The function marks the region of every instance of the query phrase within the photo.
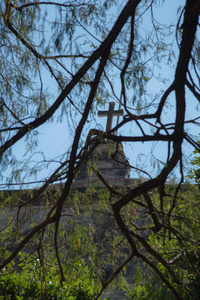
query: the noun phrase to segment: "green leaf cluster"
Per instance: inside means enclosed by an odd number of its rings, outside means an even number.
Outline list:
[[[200,194],[197,186],[189,184],[185,184],[182,188],[176,200],[176,205],[170,217],[170,228],[166,217],[165,221],[167,226],[158,233],[153,233],[149,235],[148,240],[149,245],[160,255],[163,257],[181,283],[177,284],[164,266],[153,258],[149,253],[145,255],[155,264],[158,269],[177,291],[183,300],[191,299],[192,300],[198,299],[200,292],[200,284],[199,275],[200,265],[199,261],[200,251],[200,208],[199,204]],[[138,262],[137,265],[137,270],[134,276],[134,283],[132,289],[127,296],[129,300],[138,299],[146,300],[153,299],[166,299],[175,300],[176,298],[154,270],[144,263]],[[169,209],[170,202],[174,198],[168,196],[165,200],[165,205],[166,213]],[[155,194],[154,199],[154,204],[159,206],[158,198]],[[172,193],[172,187],[168,187],[167,192]]]
[[[66,282],[61,284],[59,281],[59,273],[56,267],[48,265],[44,273],[44,265],[43,268],[40,264],[39,259],[33,256],[28,257],[26,263],[24,264],[25,255],[21,254],[21,260],[22,262],[18,264],[19,270],[12,273],[12,268],[11,266],[3,270],[0,277],[0,299],[14,300],[35,299],[41,299],[54,300],[58,299],[81,300],[93,300],[95,295],[93,291],[93,282],[91,279],[89,285],[88,279],[90,278],[88,268],[83,260],[79,260],[74,267],[78,268],[81,275],[83,276],[75,279],[77,280],[71,282],[70,275],[66,268],[65,272],[66,278]]]
[[[200,156],[198,151],[196,150],[194,150],[193,153],[195,155],[193,159],[192,160],[191,165],[192,167],[190,171],[189,170],[188,178],[194,180],[199,186],[200,188]],[[198,145],[200,142],[200,141],[198,141]]]

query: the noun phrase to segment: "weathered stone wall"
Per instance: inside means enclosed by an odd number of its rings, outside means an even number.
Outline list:
[[[57,193],[62,192],[63,184],[56,184],[47,190],[44,195],[36,198],[32,201],[30,205],[22,207],[19,211],[16,203],[23,203],[27,198],[29,193],[28,191],[18,192],[7,192],[7,197],[13,193],[15,195],[14,199],[3,209],[0,215],[0,231],[10,222],[12,222],[13,228],[23,229],[24,232],[29,229],[35,224],[37,224],[43,221],[47,212],[48,206],[55,201],[54,197]],[[118,188],[123,185],[128,189],[134,185],[137,185],[139,179],[130,179],[130,169],[121,144],[117,146],[117,143],[108,143],[104,142],[95,149],[90,158],[91,162],[104,178],[109,185]],[[87,214],[87,218],[83,213],[78,216],[77,221],[81,224],[93,227],[94,231],[97,235],[95,237],[97,244],[103,238],[104,230],[104,226],[108,221],[106,215],[97,216],[98,212],[96,208],[96,204],[99,200],[96,194],[90,196],[90,207],[91,213]],[[79,173],[72,186],[72,197],[73,195],[73,190],[84,193],[87,187],[94,183],[100,188],[104,187],[103,183],[98,178],[94,171],[89,173],[86,161],[81,167]],[[72,214],[74,203],[66,201],[65,205],[63,208],[61,220],[62,225],[65,229],[67,233],[69,229],[69,219]],[[124,293],[118,290],[111,295],[108,290],[99,298],[102,300],[109,296],[111,300],[122,300],[126,298]],[[131,281],[134,271],[134,264],[130,263],[126,272],[126,280]],[[105,276],[109,277],[112,271],[108,266],[102,266],[105,270]],[[84,211],[84,206],[80,201],[79,208],[79,212]],[[109,248],[109,243],[104,242],[102,246]],[[33,196],[38,190],[34,190],[30,192]]]
[[[90,158],[91,163],[94,164],[97,169],[101,174],[104,178],[109,179],[109,178],[116,179],[126,179],[130,178],[130,169],[128,161],[125,157],[122,145],[121,144],[117,145],[116,143],[112,143],[104,142],[97,146],[97,147],[93,152]],[[97,179],[97,177],[94,171],[92,171],[88,170],[88,167],[86,162],[84,162],[81,166],[80,171],[76,180],[79,180],[95,178]]]
[[[0,230],[6,229],[5,228],[12,220],[13,234],[16,227],[18,232],[21,231],[25,232],[30,229],[32,225],[37,224],[43,220],[47,212],[47,205],[29,205],[28,207],[24,207],[19,211],[17,207],[7,206],[0,215]],[[106,220],[102,220],[102,216],[97,218],[97,214],[95,205],[93,203],[92,213],[87,215],[87,217],[80,215],[75,217],[77,221],[81,225],[85,226],[92,227],[94,231],[98,236],[95,236],[96,241],[98,244],[100,240],[103,239],[104,229],[104,222],[107,223]],[[102,300],[109,296],[111,300],[122,300],[126,298],[124,292],[118,290],[111,294],[110,293],[108,288],[99,299]],[[69,229],[69,218],[72,214],[72,209],[65,206],[62,213],[61,222],[62,227],[65,227],[67,233]],[[134,273],[134,264],[130,263],[126,271],[126,279],[130,282],[132,278]],[[105,270],[105,275],[107,278],[111,274],[111,270],[109,266],[106,265],[101,267]],[[27,246],[26,250],[31,252],[35,250],[37,245],[31,243]],[[16,241],[9,249],[10,251],[14,250],[17,245]],[[102,245],[109,249],[109,244],[104,242]]]

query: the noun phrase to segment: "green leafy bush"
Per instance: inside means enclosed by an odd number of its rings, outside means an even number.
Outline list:
[[[167,226],[166,231],[163,229],[157,234],[153,233],[149,235],[148,240],[149,245],[166,260],[181,284],[177,284],[170,275],[167,269],[160,263],[156,263],[155,259],[151,256],[148,256],[162,274],[179,294],[182,300],[192,300],[199,299],[200,291],[200,281],[199,276],[200,264],[199,260],[200,252],[199,234],[200,230],[200,208],[199,204],[200,194],[200,189],[195,185],[191,185],[190,183],[183,185],[176,200],[176,205],[174,208],[170,218],[171,231]],[[128,294],[128,300],[160,300],[173,300],[177,299],[176,297],[153,270],[139,261],[136,265],[136,272],[134,275],[134,283],[131,290]],[[170,197],[165,196],[165,207],[167,207]],[[157,195],[154,195],[154,204],[158,207]],[[166,190],[168,195],[172,194],[170,185]],[[180,238],[184,235],[184,239]]]
[[[0,300],[27,300],[31,299],[60,300],[64,299],[73,300],[90,300],[94,299],[93,285],[94,285],[92,280],[90,281],[91,285],[88,284],[90,276],[89,274],[88,267],[85,265],[84,260],[78,260],[75,267],[79,266],[80,274],[85,275],[85,279],[82,275],[81,278],[76,278],[76,281],[72,283],[71,278],[68,279],[69,274],[66,274],[66,281],[62,285],[59,280],[58,270],[54,267],[45,268],[45,273],[43,273],[43,269],[40,265],[39,260],[33,257],[29,257],[28,262],[22,267],[20,271],[12,272],[9,276],[9,268],[4,270],[1,274],[0,279]]]

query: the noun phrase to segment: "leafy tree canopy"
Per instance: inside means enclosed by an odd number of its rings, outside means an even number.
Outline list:
[[[40,177],[36,194],[32,193],[18,206],[20,215],[21,209],[45,192],[48,186],[59,181],[65,182],[62,193],[56,195],[54,205],[50,207],[43,219],[25,232],[19,232],[16,243],[11,239],[10,243],[16,247],[9,247],[3,242],[1,268],[6,266],[17,257],[18,253],[34,239],[40,254],[45,228],[53,226],[55,252],[62,282],[65,278],[58,248],[59,225],[64,203],[69,202],[71,185],[83,162],[87,160],[94,149],[103,140],[112,141],[117,143],[128,142],[134,145],[141,142],[145,150],[150,142],[157,143],[159,148],[164,142],[166,155],[155,176],[147,172],[143,164],[133,163],[132,168],[148,179],[137,186],[133,185],[129,191],[118,191],[107,185],[107,194],[100,198],[100,211],[104,214],[111,216],[113,223],[114,241],[111,256],[122,253],[113,250],[118,244],[128,249],[125,257],[120,257],[120,265],[113,265],[111,275],[106,280],[100,271],[96,273],[100,279],[102,292],[108,285],[132,259],[136,258],[142,261],[153,270],[176,299],[182,299],[181,287],[185,286],[185,277],[169,264],[164,250],[159,245],[161,235],[169,246],[171,238],[179,240],[179,245],[189,244],[199,248],[199,238],[194,234],[190,239],[187,229],[182,228],[184,220],[181,215],[186,213],[185,209],[179,209],[180,219],[172,221],[177,210],[182,205],[178,195],[184,180],[184,163],[183,146],[186,142],[199,151],[199,144],[192,135],[200,120],[196,115],[191,119],[187,119],[186,108],[191,106],[192,100],[197,106],[200,100],[199,79],[199,24],[200,4],[199,0],[190,0],[182,1],[177,13],[171,23],[163,24],[158,12],[162,13],[167,1],[145,0],[109,1],[41,1],[5,0],[0,7],[0,75],[1,85],[0,108],[0,136],[1,171],[9,171],[7,184],[25,184],[34,175]],[[71,143],[60,156],[50,161],[39,151],[37,137],[45,126],[49,126],[58,120],[65,122],[70,133]],[[97,113],[109,100],[124,108],[125,115],[115,128],[106,132],[94,121]],[[156,242],[152,244],[141,235],[135,218],[137,209],[143,210],[148,218],[148,231],[157,234]],[[169,197],[165,185],[175,167],[179,167],[179,181]],[[19,161],[15,155],[15,149],[21,142],[25,148],[25,160]],[[49,172],[47,178],[41,180],[40,171],[49,166]],[[173,70],[173,78],[168,78],[165,73],[165,64]],[[152,155],[152,169],[158,160]],[[155,201],[152,194],[158,191],[159,198]],[[150,88],[159,83],[161,87],[156,90]],[[76,230],[82,234],[82,227],[77,225]],[[95,128],[88,136],[88,129]],[[116,130],[120,131],[119,135],[114,134]],[[77,237],[78,248],[81,243]],[[192,131],[187,130],[188,124]],[[74,201],[80,201],[78,196]],[[170,257],[172,261],[176,258]]]

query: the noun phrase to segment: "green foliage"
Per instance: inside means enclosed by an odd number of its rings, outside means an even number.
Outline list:
[[[188,177],[196,182],[199,186],[200,188],[200,156],[198,151],[196,150],[194,150],[193,153],[195,156],[192,160],[191,164],[192,168],[189,172]],[[200,142],[200,141],[198,142],[199,144]]]
[[[174,272],[179,279],[181,283],[180,285],[174,282],[167,269],[160,263],[153,260],[157,267],[179,293],[181,295],[181,299],[185,300],[189,299],[193,300],[198,299],[200,291],[200,284],[199,275],[200,265],[199,261],[200,249],[200,208],[199,204],[200,194],[199,190],[196,186],[189,184],[185,184],[182,188],[176,201],[176,205],[170,218],[170,225],[173,230],[163,228],[159,234],[150,234],[148,238],[148,242],[154,250],[162,256]],[[137,263],[137,271],[134,277],[134,285],[132,291],[128,294],[128,299],[139,299],[143,300],[152,299],[166,299],[175,300],[176,298],[155,272],[143,263]],[[168,196],[165,200],[165,206],[166,210],[172,198]],[[154,199],[154,204],[159,205],[158,199],[155,194]],[[166,191],[171,194],[173,190],[170,186]],[[149,255],[148,255],[149,259],[153,258]]]
[[[23,262],[18,264],[20,270],[13,273],[11,268],[4,269],[0,277],[0,299],[12,300],[35,299],[41,299],[54,300],[58,299],[81,300],[90,300],[94,299],[94,283],[90,276],[89,271],[83,260],[77,261],[73,268],[78,268],[79,277],[72,281],[70,277],[74,274],[66,270],[66,282],[60,284],[59,279],[59,271],[51,265],[45,267],[40,264],[39,260],[32,256],[29,257],[24,264],[25,257],[21,253],[21,258]]]
[[[8,170],[9,174],[5,179],[5,186],[26,184],[26,180],[37,187],[44,183],[44,187],[35,190],[42,207],[47,198],[47,208],[34,207],[34,198],[18,193],[3,195],[2,209],[6,211],[8,204],[15,208],[15,217],[13,213],[1,216],[4,221],[0,243],[1,260],[7,260],[12,254],[16,261],[1,273],[2,297],[20,299],[31,297],[40,298],[90,299],[103,282],[121,271],[112,287],[130,290],[124,276],[126,271],[125,261],[130,259],[135,245],[137,257],[150,262],[161,276],[179,292],[183,299],[199,294],[199,223],[199,191],[194,187],[184,187],[179,196],[171,189],[165,194],[164,183],[178,162],[182,166],[181,138],[194,142],[183,131],[185,119],[184,110],[186,99],[178,96],[186,84],[198,101],[198,82],[199,40],[189,33],[198,25],[197,13],[198,1],[185,1],[184,10],[171,22],[163,25],[156,16],[163,12],[156,1],[98,1],[94,0],[58,1],[4,0],[0,6],[0,80],[1,86],[0,109],[0,124],[1,170]],[[87,129],[94,126],[97,111],[111,100],[123,106],[126,112],[122,123],[118,124],[121,137],[104,133],[91,138],[99,143],[105,137],[109,139],[144,143],[168,141],[168,149],[162,173],[154,178],[136,163],[131,164],[134,169],[149,176],[151,180],[138,187],[130,186],[131,192],[125,189],[113,190],[112,185],[102,189],[90,186],[84,193],[75,192],[69,196],[71,185],[81,163],[88,161],[88,169],[90,176],[98,171],[89,161],[88,142],[84,145]],[[140,299],[173,298],[172,293],[155,273],[146,266],[138,264],[138,270],[142,275],[136,274],[131,297]],[[66,134],[64,144],[69,143],[59,157],[44,154],[37,137],[42,136],[44,127],[57,120],[61,121]],[[56,192],[50,204],[48,190],[42,194],[47,185],[60,181],[67,180],[63,193]],[[193,162],[195,168],[191,176],[199,184],[199,157]],[[14,256],[25,242],[24,253],[32,252],[36,256]],[[58,276],[62,266],[66,279],[66,284],[60,285]],[[59,136],[49,135],[50,129],[44,129],[53,149],[52,139],[57,142]],[[169,63],[169,69],[175,69],[173,80],[168,74],[167,69],[159,70]],[[168,264],[181,283],[173,283]],[[177,36],[178,61],[174,45],[174,36]],[[153,156],[153,170],[158,169],[155,162],[161,160]],[[20,151],[14,145],[21,140]],[[160,194],[154,193],[153,188],[159,188]],[[144,192],[150,194],[150,199],[145,198]],[[173,139],[180,132],[180,140]],[[192,57],[193,72],[189,62]],[[166,90],[167,79],[171,82]],[[100,124],[95,124],[95,128],[101,128]],[[125,126],[130,124],[130,132]],[[67,221],[62,221],[65,214]],[[176,26],[171,25],[175,19]],[[42,173],[45,168],[50,171]],[[141,230],[145,237],[139,235]],[[20,157],[15,158],[12,152]],[[171,92],[175,98],[171,99]],[[63,122],[65,115],[67,122]]]

